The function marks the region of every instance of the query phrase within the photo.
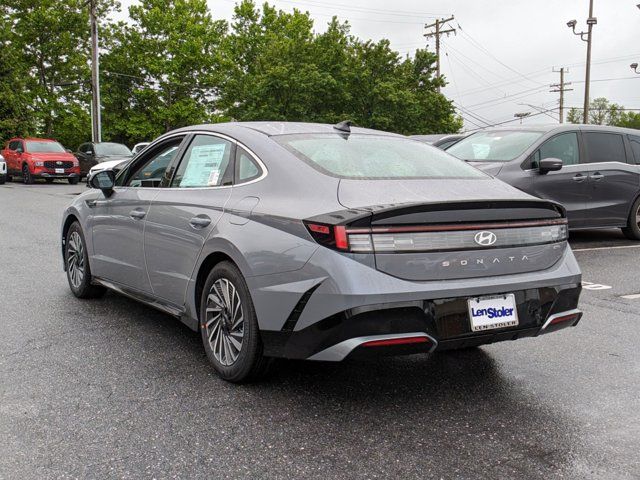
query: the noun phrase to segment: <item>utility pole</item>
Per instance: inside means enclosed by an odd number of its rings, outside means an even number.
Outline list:
[[[450,35],[451,33],[456,34],[456,28],[450,28],[443,30],[442,29],[449,22],[455,20],[453,15],[446,19],[436,19],[434,23],[425,25],[425,29],[434,29],[433,31],[429,31],[423,35],[426,38],[435,37],[436,58],[436,78],[440,79],[441,75],[440,48],[440,38],[442,34]],[[436,88],[440,93],[440,85]]]
[[[583,111],[583,123],[589,123],[589,102],[590,80],[591,58],[592,36],[592,32],[593,26],[597,24],[597,19],[593,15],[593,0],[589,0],[589,16],[587,20],[587,25],[588,27],[587,32],[576,32],[574,27],[578,24],[576,20],[572,20],[566,23],[568,27],[572,28],[574,34],[580,36],[581,40],[587,42],[587,54],[585,80],[585,91]]]
[[[549,92],[559,92],[560,96],[559,101],[559,122],[561,125],[564,121],[564,92],[568,91],[572,91],[574,89],[566,88],[566,86],[571,85],[571,82],[564,82],[564,76],[565,72],[568,73],[568,69],[562,66],[559,70],[553,69],[552,71],[556,73],[560,73],[560,82],[556,84],[552,84],[549,86],[553,89]]]
[[[91,111],[92,127],[92,142],[101,142],[101,117],[100,94],[99,71],[99,56],[98,27],[96,13],[96,6],[97,0],[89,0],[90,25],[91,33],[91,79],[92,101]]]

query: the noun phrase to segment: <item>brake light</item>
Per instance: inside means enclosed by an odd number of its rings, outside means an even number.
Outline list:
[[[430,340],[426,337],[405,337],[403,338],[398,338],[384,339],[365,342],[360,346],[367,347],[379,347],[401,345],[411,344],[426,343],[430,343]]]
[[[560,323],[568,322],[570,321],[574,321],[579,317],[579,313],[572,313],[574,314],[563,315],[565,316],[560,316],[555,318],[549,322],[549,325],[554,325]]]
[[[319,243],[327,247],[345,251],[349,251],[349,245],[347,233],[345,226],[334,226],[315,223],[304,222],[307,228],[314,239]]]

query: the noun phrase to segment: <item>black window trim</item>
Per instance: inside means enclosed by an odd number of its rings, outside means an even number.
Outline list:
[[[619,163],[625,165],[633,164],[629,162],[630,157],[625,139],[626,135],[622,132],[611,130],[594,130],[590,129],[588,130],[582,130],[582,134],[591,134],[589,133],[616,135],[621,137],[625,156],[625,162],[620,162],[619,160],[599,162],[585,162],[584,165]],[[587,145],[587,141],[585,138],[583,144],[584,142],[585,159],[589,159],[589,149]]]

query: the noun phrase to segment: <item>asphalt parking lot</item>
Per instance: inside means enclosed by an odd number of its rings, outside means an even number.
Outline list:
[[[238,387],[219,380],[209,367],[198,335],[170,317],[112,293],[97,301],[80,301],[71,295],[61,265],[58,231],[63,208],[84,186],[11,183],[0,188],[0,478],[524,478],[640,478],[640,294],[640,245],[627,240],[617,231],[580,232],[570,240],[582,267],[586,287],[580,304],[586,315],[578,326],[552,335],[486,346],[474,351],[330,364],[282,361],[267,381]]]

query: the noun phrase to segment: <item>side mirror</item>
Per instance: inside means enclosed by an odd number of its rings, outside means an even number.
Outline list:
[[[110,170],[104,170],[98,172],[92,176],[89,182],[92,188],[100,189],[106,197],[110,197],[113,192],[113,190],[115,183],[115,173]]]
[[[539,174],[546,174],[552,171],[557,171],[561,169],[563,165],[562,160],[555,158],[546,158],[539,161]]]

